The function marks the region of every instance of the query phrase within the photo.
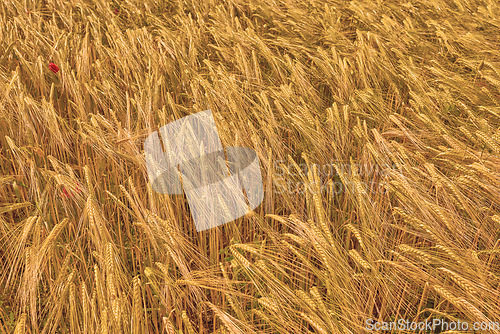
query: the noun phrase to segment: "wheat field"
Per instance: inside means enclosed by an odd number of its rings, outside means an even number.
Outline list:
[[[500,322],[500,5],[494,0],[325,1],[203,0],[173,1],[151,0],[0,0],[0,333],[367,333],[366,319],[424,321],[428,319],[490,323]],[[166,123],[211,108],[223,145],[253,148],[259,157],[265,196],[259,207],[233,222],[197,233],[185,196],[154,193],[148,179],[144,155],[144,138]],[[483,333],[500,333],[491,328]],[[424,331],[391,330],[415,333]]]

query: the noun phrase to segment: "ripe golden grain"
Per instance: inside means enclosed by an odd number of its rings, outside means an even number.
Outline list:
[[[360,245],[361,249],[366,249],[360,232],[355,226],[349,223],[344,226],[355,236],[358,241]]]
[[[25,328],[26,324],[26,320],[27,316],[25,313],[22,313],[17,322],[14,332],[14,334],[21,334],[26,333],[26,329]]]
[[[133,304],[134,316],[133,320],[134,326],[134,332],[137,333],[141,332],[142,308],[142,302],[140,282],[139,276],[135,276],[133,279]]]
[[[427,265],[431,265],[431,256],[425,252],[421,250],[415,248],[408,245],[399,245],[397,248],[403,252],[409,253],[414,255]]]
[[[315,328],[319,333],[326,334],[328,333],[325,326],[324,325],[318,318],[314,319],[302,312],[300,314],[303,319],[305,320]]]
[[[318,307],[316,303],[311,298],[308,293],[302,290],[296,290],[295,293],[296,293],[298,298],[302,299],[313,311],[317,309]]]
[[[371,265],[365,260],[361,257],[361,256],[355,249],[351,249],[350,251],[349,249],[349,254],[354,261],[363,268],[367,270],[368,270],[372,269]]]
[[[435,248],[440,250],[447,254],[447,256],[456,261],[458,263],[456,264],[462,265],[462,261],[461,260],[452,250],[447,247],[443,245],[436,245]]]
[[[395,0],[324,3],[318,0],[277,2],[260,0],[224,2],[195,0],[171,5],[152,0],[122,2],[115,15],[116,2],[106,0],[96,2],[42,1],[30,9],[30,2],[0,0],[0,46],[0,243],[2,266],[0,273],[0,315],[17,321],[0,323],[0,332],[55,333],[116,333],[156,331],[196,333],[289,333],[293,332],[362,333],[363,319],[392,315],[416,319],[427,313],[449,319],[473,320],[500,319],[497,271],[500,173],[498,88],[500,77],[496,7],[489,2],[476,3],[413,1],[400,7]],[[223,147],[238,146],[253,148],[260,160],[265,192],[263,203],[236,222],[196,233],[189,205],[184,196],[155,193],[149,181],[143,153],[145,138],[163,125],[204,109],[212,109]],[[59,195],[61,185],[74,193],[81,179],[85,187],[71,200]],[[339,228],[344,227],[359,242],[347,243]],[[48,60],[60,66],[57,74],[48,70]],[[272,186],[284,185],[279,196]]]
[[[182,319],[185,327],[188,334],[195,334],[195,332],[191,323],[188,317],[186,312],[184,311],[182,311]]]
[[[242,255],[236,250],[232,247],[230,249],[231,254],[236,258],[238,262],[244,266],[244,267],[249,268],[251,267],[251,263]]]
[[[280,312],[279,311],[279,309],[277,303],[269,297],[262,297],[258,299],[259,304],[261,304],[266,308],[276,313]]]
[[[452,271],[446,268],[440,267],[437,269],[442,272],[447,274],[455,283],[470,294],[476,295],[478,293],[477,289],[473,286],[471,282],[465,279],[457,273]]]

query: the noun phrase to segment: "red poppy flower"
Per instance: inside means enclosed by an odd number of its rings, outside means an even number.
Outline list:
[[[69,193],[68,193],[64,187],[63,187],[62,191],[63,191],[65,196],[68,198],[70,197]],[[62,197],[62,194],[61,195]]]
[[[119,12],[120,11],[116,8],[115,7],[114,14],[118,14]]]
[[[53,73],[57,73],[59,71],[59,67],[55,64],[51,62],[49,64],[49,68]]]
[[[63,192],[66,197],[69,198],[74,197],[74,193],[70,191],[68,192],[64,186],[63,185],[62,190]],[[79,185],[77,182],[76,187],[76,191],[79,195],[81,192],[81,190]],[[62,194],[61,195],[62,197]]]

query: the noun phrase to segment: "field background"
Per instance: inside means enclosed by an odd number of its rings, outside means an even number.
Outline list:
[[[492,0],[266,1],[262,0],[116,1],[0,0],[0,333],[364,333],[366,318],[388,321],[400,318],[417,321],[428,319],[500,322],[500,5]],[[148,183],[143,147],[144,139],[159,127],[175,119],[211,108],[224,146],[252,147],[260,158],[266,196],[255,212],[220,227],[196,233],[185,197],[155,194]],[[49,71],[49,61],[60,67],[57,73]],[[328,169],[339,164],[357,167]]]

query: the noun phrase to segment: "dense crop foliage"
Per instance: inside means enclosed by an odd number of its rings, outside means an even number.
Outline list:
[[[1,0],[0,13],[0,333],[324,333],[363,333],[366,319],[423,321],[429,319],[500,322],[500,5],[495,0],[328,1],[200,0],[178,1]],[[260,158],[265,194],[262,205],[241,219],[197,234],[185,196],[155,194],[148,183],[143,147],[144,139],[160,126],[187,115],[211,108],[224,146],[252,147]]]

